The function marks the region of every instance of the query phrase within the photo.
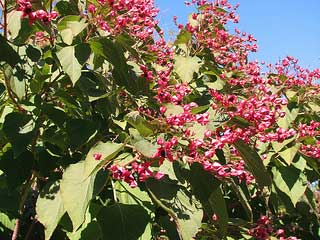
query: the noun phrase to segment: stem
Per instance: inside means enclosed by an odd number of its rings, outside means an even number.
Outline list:
[[[116,193],[114,183],[112,179],[111,180],[112,188],[113,191],[113,195],[115,203],[117,203],[118,202]]]
[[[8,4],[8,0],[4,0],[3,13],[2,11],[4,21],[3,24],[3,26],[4,38],[7,39],[7,12]]]
[[[37,222],[38,221],[34,219],[28,230],[28,231],[24,239],[24,240],[28,240],[30,237],[32,233],[34,227]]]
[[[17,240],[20,226],[20,220],[18,219],[17,218],[16,222],[12,236],[11,240],[12,239],[13,240]]]
[[[9,98],[11,99],[14,105],[16,105],[16,106],[20,112],[25,112],[25,109],[19,105],[19,104],[16,99],[14,95],[14,92],[12,91],[10,81],[5,70],[3,71],[4,75],[5,86],[6,86]]]
[[[31,177],[27,184],[26,184],[25,188],[21,197],[21,200],[19,206],[19,211],[18,211],[20,218],[22,217],[24,208],[25,202],[27,199],[30,189],[32,186],[36,178],[36,176],[35,172],[33,172]],[[12,240],[17,240],[19,232],[20,225],[20,221],[19,217],[16,221],[16,222],[13,233],[12,234]]]

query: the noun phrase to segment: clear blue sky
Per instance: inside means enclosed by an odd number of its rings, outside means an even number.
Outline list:
[[[241,30],[252,34],[258,39],[259,50],[257,54],[252,55],[252,59],[264,60],[269,63],[274,63],[286,55],[290,55],[299,59],[300,63],[303,67],[320,68],[320,0],[231,0],[230,3],[239,3],[240,5],[238,12],[240,15],[240,23],[236,26]],[[185,22],[188,14],[192,9],[184,5],[184,0],[155,0],[156,4],[160,9],[159,19],[164,31],[177,30],[172,23],[172,18],[175,14],[181,22]]]

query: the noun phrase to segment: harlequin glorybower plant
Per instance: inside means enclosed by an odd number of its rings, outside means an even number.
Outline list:
[[[319,180],[320,134],[320,92],[317,83],[320,77],[320,70],[303,69],[294,58],[288,57],[274,65],[266,65],[264,74],[259,63],[248,60],[248,55],[258,49],[253,36],[237,31],[228,31],[226,24],[239,22],[236,9],[225,0],[216,1],[194,0],[186,5],[195,5],[198,11],[191,14],[186,25],[179,24],[178,19],[174,19],[180,31],[174,43],[167,43],[155,17],[159,11],[151,0],[49,1],[1,0],[3,35],[0,38],[1,55],[0,112],[0,239],[131,239],[183,239],[316,239],[320,235],[318,194],[315,183]]]

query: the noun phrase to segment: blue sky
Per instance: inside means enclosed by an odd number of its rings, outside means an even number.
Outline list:
[[[274,63],[280,59],[288,55],[298,58],[301,66],[312,68],[320,68],[320,0],[310,0],[306,1],[298,0],[231,0],[230,3],[239,3],[240,5],[238,12],[240,15],[240,23],[236,26],[241,30],[252,34],[258,39],[259,52],[251,56],[251,59],[265,60],[268,63]],[[172,18],[175,14],[181,22],[185,22],[188,14],[193,10],[189,7],[184,6],[184,0],[155,0],[156,4],[160,9],[159,19],[164,31],[177,30],[172,23]]]

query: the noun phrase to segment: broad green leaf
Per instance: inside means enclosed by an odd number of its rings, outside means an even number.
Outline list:
[[[0,169],[2,169],[5,173],[8,187],[12,190],[16,188],[31,177],[31,173],[34,163],[34,159],[33,155],[34,154],[29,151],[24,151],[19,154],[19,156],[15,157],[14,156],[14,152],[10,149],[9,149],[1,156],[0,161]]]
[[[190,82],[193,78],[193,74],[198,72],[201,65],[201,59],[197,57],[192,57],[190,56],[186,57],[178,55],[174,57],[175,61],[175,65],[174,63],[175,68],[174,68],[176,72],[179,76],[181,78],[182,82]]]
[[[300,148],[301,144],[295,144],[295,145],[282,151],[278,152],[279,154],[288,165],[291,165],[292,162],[297,153]]]
[[[289,109],[288,107],[285,107],[285,111],[286,115],[282,118],[279,118],[277,122],[278,126],[285,129],[289,129],[291,126],[291,125],[298,115],[299,109],[295,108],[294,108],[290,110]]]
[[[73,41],[73,38],[83,31],[86,27],[87,26],[86,21],[83,17],[82,20],[80,16],[70,15],[65,17],[64,17],[59,21],[58,26],[58,30],[59,30],[64,43],[71,45]]]
[[[92,122],[87,120],[79,119],[71,119],[66,122],[66,130],[69,138],[71,149],[76,149],[89,141],[97,132],[96,125]]]
[[[44,189],[40,194],[37,200],[36,207],[37,216],[39,221],[44,225],[45,229],[45,239],[48,240],[50,239],[62,216],[65,214],[66,210],[65,210],[60,191],[60,180],[55,182],[47,185]]]
[[[114,78],[117,84],[121,86],[125,86],[128,90],[132,90],[134,84],[133,80],[129,75],[129,68],[127,64],[123,49],[119,43],[113,41],[106,37],[102,37],[96,38],[91,39],[89,43],[92,50],[95,55],[102,57],[114,66],[113,73]]]
[[[103,235],[103,240],[115,240],[113,239],[122,240],[136,240],[144,233],[147,226],[150,220],[150,217],[147,212],[144,208],[138,205],[133,205],[118,203],[115,204],[102,209],[97,217],[98,223],[100,224]]]
[[[12,67],[13,67],[21,61],[19,54],[10,46],[5,38],[1,35],[0,36],[0,47],[1,51],[0,58],[0,62],[4,62],[8,64]]]
[[[128,204],[136,204],[141,206],[145,208],[146,211],[150,214],[151,214],[151,209],[153,212],[154,208],[152,202],[147,192],[146,191],[142,191],[139,187],[133,188],[131,187],[126,183],[122,181],[119,181],[114,184],[114,188],[116,192],[117,200],[118,198],[119,203]]]
[[[253,220],[253,216],[252,209],[249,203],[249,199],[248,201],[249,195],[248,198],[242,189],[241,186],[236,184],[231,178],[229,182],[233,190],[236,194],[241,204],[247,215],[249,221],[251,221]]]
[[[89,203],[93,196],[94,187],[94,183],[96,175],[94,174],[87,178],[84,178],[84,172],[85,162],[78,162],[80,163],[73,164],[68,167],[63,174],[60,186],[60,190],[64,206],[72,222],[73,228],[74,231],[78,229],[85,219],[85,214]]]
[[[8,215],[2,212],[0,212],[0,228],[1,226],[1,225],[10,230],[13,231],[15,226],[16,221],[15,219],[11,219]]]
[[[205,84],[208,88],[218,90],[222,90],[224,87],[226,83],[225,81],[224,81],[219,78],[220,79],[215,80],[217,81],[211,82],[206,82]]]
[[[19,100],[24,99],[24,98],[26,94],[26,79],[20,80],[17,78],[17,69],[11,68],[11,66],[7,65],[5,65],[4,68],[4,75],[6,79],[10,82],[10,85],[11,89],[15,95],[16,95]]]
[[[0,188],[0,210],[6,212],[16,212],[19,207],[20,199],[20,194],[17,190],[8,188]],[[2,174],[1,179],[4,177]]]
[[[221,182],[218,180],[211,174],[203,169],[201,165],[197,163],[193,163],[191,167],[190,176],[190,181],[194,195],[198,198],[206,212],[209,218],[215,213],[218,217],[218,222],[222,236],[227,234],[228,214],[226,204],[221,191],[220,186]]]
[[[123,148],[124,146],[125,145],[111,142],[102,143],[104,142],[99,142],[93,147],[92,147],[86,157],[84,164],[84,172],[83,174],[84,178],[85,178],[93,174],[101,168],[109,161],[116,157],[116,156]],[[101,158],[98,160],[95,159],[95,154],[101,154]]]
[[[139,131],[140,134],[145,137],[152,135],[154,131],[153,126],[146,120],[142,117],[141,116],[138,111],[135,111],[131,112],[125,116],[125,120]]]
[[[134,131],[131,131],[131,144],[135,147],[137,151],[141,153],[143,155],[149,158],[152,158],[156,152],[158,148],[158,146],[157,145],[152,143],[144,138],[138,133],[132,133]]]
[[[86,214],[85,215],[85,221],[79,229],[75,232],[68,232],[67,235],[70,240],[91,240],[93,235],[94,236],[95,240],[99,240],[102,239],[102,234],[101,229],[99,225],[95,219],[96,215],[91,211],[89,210],[92,210],[92,206],[99,206],[100,209],[100,205],[92,204],[91,205],[87,210]]]
[[[192,35],[188,30],[182,29],[184,30],[181,30],[177,37],[177,38],[174,44],[177,45],[181,44],[185,44],[189,42],[191,40],[192,36]]]
[[[171,103],[165,105],[165,106],[167,109],[166,113],[165,111],[165,116],[176,115],[177,115],[184,112],[183,108],[180,105],[170,104]]]
[[[174,220],[177,226],[177,229],[182,240],[187,240],[191,239],[195,236],[199,229],[201,225],[203,214],[200,203],[183,187],[176,184],[177,182],[166,179],[159,180],[149,179],[147,182],[147,186],[153,197],[160,206],[165,209]]]
[[[164,174],[168,175],[168,176],[171,180],[175,180],[178,181],[178,179],[174,170],[174,167],[173,162],[167,161],[167,160],[163,162],[163,164],[159,167],[159,171],[163,173]]]
[[[249,146],[242,141],[243,140],[238,140],[238,141],[234,143],[235,148],[236,148],[254,176],[260,186],[270,186],[271,184],[271,179],[258,153]]]
[[[34,128],[35,126],[33,121],[32,116],[17,112],[13,112],[6,115],[4,124],[3,125],[3,130],[7,137],[11,143],[13,148],[14,154],[16,157],[18,156],[25,151],[26,151],[28,145],[31,143],[34,136]]]
[[[89,57],[90,55],[90,50],[86,44],[80,44],[76,46],[69,46],[62,48],[58,53],[57,51],[57,56],[60,63],[64,72],[69,76],[73,84],[75,84],[79,79],[81,75],[81,72],[82,66]]]
[[[280,151],[287,145],[292,142],[296,139],[296,136],[294,136],[292,137],[287,139],[282,142],[273,142],[271,143],[273,148],[276,151],[274,152],[278,152]]]
[[[272,170],[273,176],[273,181],[277,188],[287,195],[291,200],[293,205],[295,206],[298,201],[303,194],[304,194],[307,187],[307,179],[303,172],[298,169],[294,167],[281,167],[277,168],[275,166]]]
[[[8,30],[10,31],[10,35],[12,39],[16,39],[14,38],[18,37],[20,29],[21,29],[21,20],[23,13],[24,12],[20,11],[12,10],[8,15]]]
[[[208,105],[205,105],[197,107],[192,108],[191,111],[192,114],[197,114],[205,111],[209,109],[211,105],[210,104],[206,104]]]
[[[10,33],[10,36],[14,43],[18,45],[24,44],[30,37],[33,34],[37,31],[39,31],[39,29],[36,25],[36,24],[31,25],[28,19],[26,18],[22,18],[23,11],[19,11],[13,10],[8,15],[8,29]]]
[[[69,1],[58,1],[56,5],[55,6],[60,14],[63,16],[68,15],[74,15],[79,14],[79,10],[77,4],[77,2]]]

